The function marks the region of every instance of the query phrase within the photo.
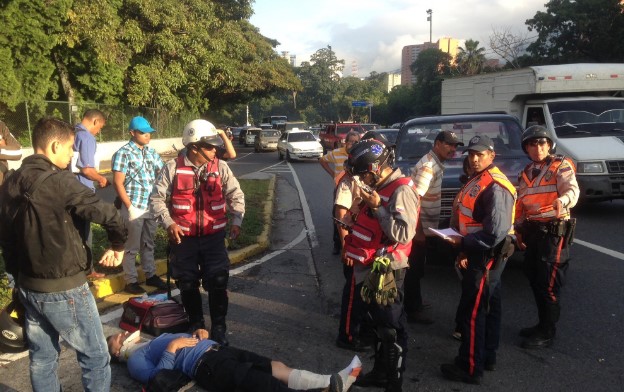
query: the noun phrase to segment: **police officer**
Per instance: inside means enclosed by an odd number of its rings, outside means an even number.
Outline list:
[[[568,158],[554,154],[555,145],[543,126],[535,125],[526,129],[522,137],[522,148],[532,161],[519,175],[519,195],[516,209],[517,213],[515,224],[519,249],[525,249],[524,268],[534,295],[538,311],[539,323],[533,327],[521,329],[519,335],[525,338],[521,346],[528,349],[547,347],[551,345],[555,336],[555,326],[560,314],[560,290],[564,283],[569,258],[568,246],[571,240],[575,220],[570,220],[570,209],[576,205],[579,195],[579,188],[575,175],[574,165]]]
[[[377,336],[374,368],[368,373],[357,379],[356,385],[385,387],[387,391],[402,391],[402,375],[405,368],[407,348],[406,316],[403,307],[403,281],[408,263],[408,258],[417,223],[418,198],[410,178],[404,177],[400,170],[392,168],[394,152],[392,148],[377,140],[363,140],[353,146],[344,168],[358,185],[355,204],[359,205],[359,210],[353,220],[351,231],[346,237],[342,256],[345,263],[354,267],[356,287],[366,299],[371,300],[370,294],[379,295],[379,301],[372,300],[368,308],[376,328]],[[382,267],[386,283],[393,282],[396,288],[384,285],[384,291],[374,292]]]
[[[226,211],[232,215],[230,239],[238,237],[245,209],[244,195],[237,180],[227,164],[216,157],[216,149],[223,146],[223,141],[213,124],[204,120],[193,120],[184,127],[182,141],[186,149],[185,153],[170,161],[164,167],[150,197],[152,213],[167,230],[171,245],[171,273],[181,293],[182,302],[191,322],[191,330],[204,328],[202,302],[199,289],[200,281],[208,294],[211,323],[211,338],[224,345],[228,345],[225,322],[228,306],[227,287],[229,275],[229,259],[225,246],[225,229],[228,219]]]
[[[472,384],[480,384],[484,369],[494,370],[496,363],[496,352],[499,341],[501,318],[500,278],[508,256],[513,250],[511,239],[516,189],[507,178],[493,163],[495,156],[494,145],[490,138],[485,135],[477,135],[470,140],[468,148],[468,159],[474,174],[459,192],[457,209],[459,232],[461,236],[452,236],[447,240],[467,257],[458,263],[464,270],[462,282],[462,291],[458,313],[460,319],[462,340],[458,355],[454,363],[441,365],[441,370],[445,378]]]

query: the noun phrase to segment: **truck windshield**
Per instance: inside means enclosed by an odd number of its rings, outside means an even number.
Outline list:
[[[624,100],[617,100],[592,100],[549,102],[548,106],[557,136],[562,138],[579,137],[611,136],[620,134],[624,134]]]
[[[399,141],[398,152],[398,161],[411,161],[418,160],[432,149],[437,135],[440,131],[448,130],[454,132],[460,140],[464,143],[463,147],[459,146],[457,150],[455,158],[460,158],[472,138],[477,135],[486,135],[493,141],[496,154],[502,156],[511,154],[513,150],[515,154],[521,151],[521,135],[522,131],[517,123],[510,121],[474,121],[472,122],[466,122],[419,124],[412,126],[406,130],[401,130],[402,134]]]

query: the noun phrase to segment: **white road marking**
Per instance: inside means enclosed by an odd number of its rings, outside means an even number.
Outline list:
[[[318,246],[318,242],[315,230],[315,227],[313,223],[309,206],[305,197],[304,193],[297,175],[291,164],[287,163],[288,167],[291,169],[298,192],[304,215],[304,221],[307,229],[311,247],[314,248]]]
[[[618,259],[620,260],[624,260],[624,253],[618,252],[604,247],[587,242],[579,239],[574,239],[574,243],[577,244],[584,246],[597,251]]]

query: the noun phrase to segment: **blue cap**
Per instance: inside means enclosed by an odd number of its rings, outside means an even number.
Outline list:
[[[128,128],[130,131],[135,130],[145,133],[151,133],[156,131],[156,130],[152,128],[150,124],[144,117],[138,116],[133,118],[132,119],[129,124]]]

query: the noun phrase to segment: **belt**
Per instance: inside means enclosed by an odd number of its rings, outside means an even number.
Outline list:
[[[219,351],[220,347],[221,346],[217,343],[216,343],[211,346],[207,348],[205,352],[202,355],[197,361],[195,364],[192,372],[193,376],[195,376],[199,368],[207,359],[207,355],[212,351],[217,352],[215,351]]]

